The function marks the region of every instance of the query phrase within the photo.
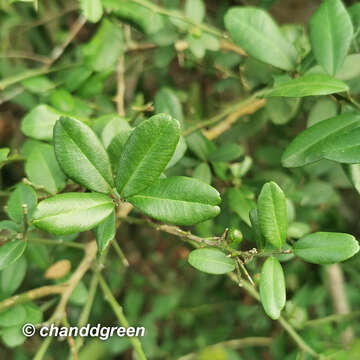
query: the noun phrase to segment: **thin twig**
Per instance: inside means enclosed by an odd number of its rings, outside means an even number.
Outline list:
[[[117,93],[114,99],[116,103],[117,107],[117,113],[121,116],[125,116],[125,106],[124,102],[125,90],[125,81],[124,77],[125,69],[125,59],[124,54],[121,54],[118,59],[117,68]]]
[[[106,283],[103,277],[99,273],[98,275],[99,279],[99,283],[101,287],[104,294],[106,300],[107,300],[114,312],[121,325],[126,328],[129,327],[129,323],[123,312],[122,306],[117,302],[111,290]],[[138,338],[134,337],[130,337],[130,340],[134,349],[140,360],[147,360],[142,347],[141,343]]]

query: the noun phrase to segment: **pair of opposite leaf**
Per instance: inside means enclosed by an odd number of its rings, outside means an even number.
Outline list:
[[[57,235],[74,233],[89,230],[104,222],[113,214],[115,206],[110,194],[118,193],[122,199],[129,202],[146,214],[158,220],[179,225],[191,225],[216,216],[219,212],[220,196],[216,189],[196,179],[179,176],[159,179],[174,154],[180,138],[180,124],[169,115],[159,114],[144,121],[134,129],[124,145],[119,157],[115,181],[114,180],[108,155],[105,149],[92,129],[80,121],[70,118],[62,117],[56,123],[54,129],[54,146],[57,160],[66,175],[77,183],[94,192],[88,193],[66,193],[53,196],[40,202],[34,215],[34,225],[46,231]]]

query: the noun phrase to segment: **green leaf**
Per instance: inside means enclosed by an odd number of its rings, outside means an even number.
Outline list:
[[[39,76],[37,77],[33,77],[22,81],[22,85],[23,85],[25,89],[36,94],[39,94],[44,93],[54,88],[55,84],[46,77],[44,76]]]
[[[185,15],[189,18],[198,23],[201,23],[204,18],[206,9],[204,4],[202,0],[186,0],[185,7]]]
[[[113,210],[114,206],[112,199],[105,195],[93,193],[68,193],[64,194],[56,195],[40,202],[34,214],[34,225],[48,232],[56,235],[69,234],[80,232],[92,229],[108,217]]]
[[[184,119],[183,112],[181,103],[176,93],[172,89],[167,87],[163,87],[156,93],[154,101],[154,107],[156,113],[165,113],[170,115],[177,120],[182,124]]]
[[[103,10],[101,0],[80,0],[80,7],[83,13],[87,20],[91,22],[95,23],[100,20],[103,14]]]
[[[283,125],[289,122],[296,114],[300,104],[300,99],[298,98],[293,99],[281,98],[277,98],[268,98],[266,102],[265,108],[269,117],[274,124],[279,125]]]
[[[233,40],[247,52],[250,56],[284,70],[294,70],[296,62],[296,51],[292,44],[284,37],[281,31],[271,17],[263,10],[253,7],[234,7],[227,12],[224,19],[226,28]]]
[[[120,27],[114,24],[107,19],[104,19],[96,33],[88,43],[84,46],[83,51],[87,65],[95,71],[99,72],[113,69],[120,55],[124,50],[124,40],[123,33]]]
[[[116,170],[118,165],[119,159],[125,145],[132,131],[133,130],[126,130],[120,132],[113,138],[112,138],[111,142],[107,148],[107,152],[109,155],[110,160],[112,167]]]
[[[23,253],[26,247],[26,242],[21,240],[15,240],[13,241],[9,241],[2,246],[0,248],[0,270],[2,270],[14,263]]]
[[[65,187],[66,183],[66,177],[59,166],[55,156],[54,148],[51,145],[39,143],[35,143],[25,163],[25,171],[27,176],[32,183],[38,186],[43,186],[46,191],[53,194],[57,193]]]
[[[356,164],[346,165],[344,163],[343,167],[344,171],[346,174],[351,183],[359,194],[360,194],[360,164]]]
[[[98,225],[95,230],[96,240],[98,248],[99,253],[102,254],[106,247],[107,247],[108,243],[114,239],[116,231],[116,219],[115,210],[113,210],[111,214]]]
[[[105,193],[109,193],[114,185],[110,163],[106,152],[100,141],[91,128],[77,120],[69,118],[61,117],[54,127],[54,142],[56,158],[64,172],[73,180],[89,189],[99,192]]]
[[[281,83],[265,94],[268,97],[297,97],[314,96],[327,95],[347,91],[350,89],[344,82],[331,77],[331,76],[323,74],[308,74],[301,77],[299,77],[283,83]]]
[[[353,26],[349,15],[341,0],[324,0],[319,7],[310,20],[309,24],[310,36],[312,51],[317,61],[329,74],[334,75],[341,66],[349,50],[353,34]]]
[[[337,114],[337,105],[335,102],[328,98],[320,98],[314,105],[311,109],[308,116],[307,127],[310,127],[323,120],[330,119],[328,118],[335,117]]]
[[[214,217],[219,214],[220,209],[217,205],[222,201],[217,190],[203,182],[192,178],[178,176],[159,180],[151,186],[134,196],[128,199],[133,205],[148,215],[158,220],[179,225],[191,225]]]
[[[3,327],[9,327],[11,326],[23,324],[23,323],[26,318],[26,309],[24,305],[23,304],[19,304],[12,307],[11,307],[0,313],[0,326]]]
[[[28,136],[36,139],[50,141],[53,137],[53,130],[55,123],[60,117],[60,113],[56,110],[48,105],[43,104],[37,106],[26,115],[22,120],[21,129],[24,134]]]
[[[202,181],[208,184],[211,184],[212,177],[211,170],[208,164],[204,162],[205,163],[201,163],[194,169],[193,173],[193,177]]]
[[[232,188],[227,191],[227,198],[229,205],[230,208],[237,213],[240,218],[247,224],[250,226],[251,225],[249,217],[249,213],[251,209],[255,206],[255,202],[247,197],[243,190],[241,188],[239,189]]]
[[[200,271],[211,274],[225,274],[231,272],[235,269],[235,263],[234,259],[227,257],[227,255],[221,251],[217,249],[213,248],[204,248],[191,251],[188,258],[188,262],[195,268]]]
[[[208,160],[210,154],[214,152],[216,148],[215,144],[207,139],[200,131],[196,131],[186,137],[187,144],[190,150],[200,159],[204,161]]]
[[[264,249],[265,245],[265,240],[261,231],[260,225],[258,217],[258,212],[257,208],[252,208],[249,213],[249,217],[251,224],[251,225],[257,248],[260,250]]]
[[[125,199],[140,192],[149,186],[157,180],[166,167],[174,153],[180,137],[180,127],[179,123],[168,115],[162,114],[154,116],[138,125],[130,136],[121,154],[118,167],[116,181],[116,186],[119,193]]]
[[[12,348],[19,346],[24,343],[26,339],[21,330],[21,326],[17,325],[13,326],[2,329],[1,334],[1,338],[3,342],[7,347]]]
[[[324,145],[323,150],[323,157],[327,159],[343,163],[350,163],[348,164],[356,163],[360,163],[360,127],[342,133],[342,136],[338,136],[335,141],[331,142],[327,141]]]
[[[19,287],[24,279],[26,273],[27,267],[27,263],[24,256],[19,258],[8,267],[1,271],[0,276],[0,290],[2,294],[6,294],[8,296],[12,295]]]
[[[318,232],[306,236],[295,242],[293,249],[295,255],[308,262],[316,264],[329,264],[344,261],[355,255],[359,250],[359,242],[351,235],[342,233]]]
[[[269,257],[265,262],[262,267],[259,286],[260,292],[260,297],[264,310],[269,317],[275,320],[279,318],[281,311],[285,305],[286,301],[286,293],[285,280],[283,270],[281,265],[277,259],[273,257]]]
[[[348,133],[360,125],[360,116],[353,113],[344,113],[342,115],[322,121],[312,126],[301,133],[292,141],[283,154],[282,161],[283,166],[288,167],[299,167],[319,160],[324,157],[324,149],[331,147],[331,144],[337,142],[343,135]]]
[[[105,148],[109,148],[108,147],[113,139],[120,133],[128,132],[132,129],[128,122],[123,118],[118,116],[114,116],[108,122],[104,128],[101,135],[101,139],[103,143]]]
[[[28,220],[31,220],[33,212],[36,206],[37,200],[36,194],[34,190],[29,186],[22,183],[19,183],[16,188],[11,194],[8,200],[7,205],[7,212],[10,218],[19,224],[23,223],[24,214],[24,210],[22,205],[27,205],[28,214],[27,216]]]
[[[233,143],[228,143],[221,146],[217,149],[212,152],[209,156],[209,160],[212,161],[229,162],[237,159],[243,155],[244,151],[243,147],[237,144]]]
[[[258,216],[261,230],[267,242],[268,242],[279,250],[286,241],[287,231],[286,202],[285,195],[277,184],[273,182],[268,182],[263,187],[258,199]]]
[[[183,136],[180,136],[180,138],[178,144],[172,157],[168,163],[166,167],[166,169],[167,169],[173,166],[179,162],[183,157],[187,149],[186,141],[185,140]]]

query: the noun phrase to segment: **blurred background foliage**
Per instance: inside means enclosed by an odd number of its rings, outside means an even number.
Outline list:
[[[340,164],[325,160],[297,169],[284,169],[280,163],[281,154],[292,138],[301,130],[331,116],[341,113],[349,105],[326,98],[283,99],[273,98],[244,114],[238,114],[239,105],[254,92],[279,79],[280,71],[243,54],[240,48],[218,36],[224,32],[223,15],[231,5],[255,5],[269,10],[304,58],[310,52],[306,25],[319,1],[282,1],[278,0],[240,1],[159,0],[150,3],[165,10],[162,14],[139,4],[143,1],[99,0],[62,1],[58,0],[12,1],[0,0],[0,147],[10,147],[10,157],[2,163],[0,189],[1,219],[8,219],[5,211],[9,194],[16,184],[24,181],[35,189],[39,197],[74,187],[60,172],[55,177],[55,183],[38,169],[28,166],[30,154],[32,163],[39,164],[42,153],[50,164],[55,160],[42,141],[50,136],[33,127],[33,119],[49,122],[60,112],[79,118],[91,125],[108,148],[119,130],[116,125],[119,116],[136,125],[154,112],[168,112],[180,121],[186,134],[180,161],[167,169],[167,174],[193,176],[212,184],[223,194],[222,212],[216,219],[196,225],[192,231],[201,237],[221,235],[226,227],[238,228],[243,234],[242,249],[251,249],[255,244],[249,225],[248,213],[264,182],[272,180],[280,184],[288,199],[289,237],[296,239],[311,231],[321,230],[349,232],[359,238],[359,195],[350,182]],[[266,317],[260,305],[226,277],[206,275],[190,267],[186,259],[191,248],[177,238],[147,227],[123,222],[117,232],[116,238],[131,265],[126,269],[114,252],[110,252],[103,273],[132,325],[146,326],[146,337],[140,340],[149,359],[175,359],[192,352],[198,353],[181,359],[237,360],[244,359],[306,359],[278,324]],[[284,315],[314,349],[334,354],[335,359],[360,359],[360,326],[356,318],[359,314],[360,255],[341,265],[346,281],[346,297],[353,312],[350,316],[314,321],[334,313],[327,268],[283,258],[289,298]],[[30,243],[24,256],[11,267],[0,272],[0,296],[3,300],[13,294],[60,281],[44,277],[46,270],[57,261],[67,259],[74,270],[83,254],[76,248]],[[13,311],[0,314],[1,339],[0,358],[31,359],[41,344],[41,337],[34,337],[26,341],[16,326],[25,319],[47,319],[55,303],[51,299],[19,306]],[[127,339],[114,337],[106,341],[87,339],[79,354],[79,359],[132,359],[130,344]],[[86,274],[72,295],[68,309],[68,322],[75,325],[88,296],[91,274]],[[360,55],[346,59],[346,65],[336,76],[349,84],[353,97],[360,94]],[[97,291],[89,322],[114,325],[114,317],[102,293]],[[358,1],[347,1],[357,34],[352,44],[352,54],[358,52],[360,45],[360,11]],[[67,341],[52,341],[47,359],[66,359],[69,355]],[[227,131],[209,137],[210,128],[220,120],[231,123]],[[353,345],[349,351],[341,351],[344,331],[350,325]],[[246,346],[235,339],[261,337],[260,346]],[[257,259],[248,265],[256,281],[262,259]],[[91,233],[78,236],[61,237],[63,241],[85,242]],[[209,120],[208,132],[192,131],[205,120]],[[2,221],[1,230],[11,231]],[[38,158],[32,152],[38,146]],[[189,21],[180,20],[184,13]],[[167,16],[168,10],[178,16]],[[135,210],[130,216],[139,217]],[[224,343],[235,338],[232,344]]]

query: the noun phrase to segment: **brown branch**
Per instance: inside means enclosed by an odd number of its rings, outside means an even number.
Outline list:
[[[334,308],[335,314],[342,315],[346,315],[350,313],[350,307],[346,296],[345,289],[343,272],[341,266],[338,264],[334,264],[326,267],[326,271],[328,280],[328,285]],[[344,345],[348,345],[353,340],[354,336],[354,332],[352,327],[347,327],[341,335],[342,341]]]
[[[121,116],[125,116],[125,106],[124,102],[125,90],[125,81],[124,77],[125,67],[125,58],[123,53],[119,57],[117,65],[117,93],[114,99],[116,103],[117,107],[117,113]]]
[[[220,123],[212,128],[208,130],[203,130],[204,135],[210,140],[212,140],[219,136],[226,131],[230,129],[233,124],[237,121],[239,117],[252,114],[261,108],[265,105],[266,101],[265,99],[255,99],[246,106],[240,108],[228,116]]]
[[[33,300],[51,295],[57,294],[61,294],[65,289],[67,285],[65,283],[60,285],[55,285],[45,286],[30,290],[21,294],[15,295],[0,302],[0,313],[7,309],[13,306]]]
[[[48,323],[54,323],[58,324],[63,318],[66,312],[66,306],[71,295],[73,291],[79,282],[87,271],[91,265],[96,256],[97,250],[96,240],[94,240],[86,244],[85,250],[85,254],[83,259],[75,271],[67,282],[65,283],[66,287],[62,293],[60,301],[55,310]]]

